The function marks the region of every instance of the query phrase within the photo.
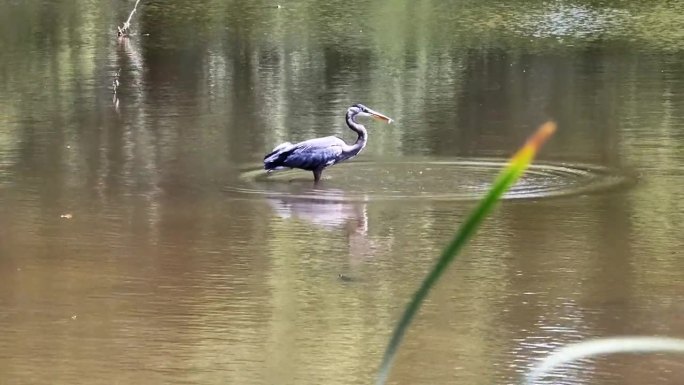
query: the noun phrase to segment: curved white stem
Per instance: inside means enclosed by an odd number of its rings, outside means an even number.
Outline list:
[[[542,379],[559,366],[570,362],[589,357],[618,353],[648,353],[657,352],[684,353],[684,339],[661,337],[629,336],[624,337],[602,338],[576,343],[560,348],[542,360],[526,377],[525,384],[532,385],[538,380]]]

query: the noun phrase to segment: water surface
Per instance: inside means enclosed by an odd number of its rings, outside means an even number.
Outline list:
[[[106,384],[130,382],[156,384],[370,384],[391,330],[409,296],[503,162],[544,119],[557,119],[560,128],[528,175],[511,191],[429,298],[403,345],[390,379],[393,384],[512,384],[552,348],[590,337],[636,334],[684,336],[682,229],[684,222],[684,87],[682,5],[670,2],[502,2],[438,1],[140,2],[129,39],[116,39],[115,32],[131,11],[134,2],[30,1],[0,3],[0,330],[0,383]],[[370,143],[358,158],[328,170],[321,185],[313,187],[310,173],[289,173],[269,178],[254,172],[263,155],[279,143],[335,134],[353,140],[342,119],[347,106],[359,101],[394,118],[395,125],[368,124]],[[676,384],[684,373],[680,358],[670,356],[618,357],[589,361],[559,370],[549,384]]]

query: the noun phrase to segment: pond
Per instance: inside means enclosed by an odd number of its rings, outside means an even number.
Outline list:
[[[595,337],[631,334],[684,336],[684,241],[680,234],[684,221],[684,5],[667,1],[425,1],[379,0],[140,1],[131,19],[130,36],[117,39],[116,31],[131,14],[135,1],[11,0],[0,3],[0,330],[0,382],[70,384],[351,384],[372,383],[392,328],[417,285],[503,164],[541,122],[554,118],[559,128],[528,173],[508,194],[430,295],[403,343],[389,380],[393,384],[514,384],[541,358],[557,347]],[[353,103],[362,103],[394,119],[391,125],[365,120],[369,144],[356,158],[328,169],[315,187],[311,172],[293,171],[264,176],[262,157],[278,144],[337,134],[350,144],[357,136],[345,126],[344,113]],[[555,384],[677,384],[684,372],[679,356],[611,356],[563,367],[546,380]]]

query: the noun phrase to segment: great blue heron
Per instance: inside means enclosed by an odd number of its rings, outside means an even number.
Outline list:
[[[358,134],[357,140],[353,145],[349,145],[339,138],[335,136],[311,139],[294,144],[287,142],[280,144],[264,157],[264,169],[270,172],[282,169],[297,168],[313,172],[315,183],[319,182],[323,170],[327,167],[356,156],[365,147],[368,137],[365,127],[354,120],[359,116],[369,116],[390,123],[392,119],[361,104],[353,104],[346,112],[346,122],[350,129]]]

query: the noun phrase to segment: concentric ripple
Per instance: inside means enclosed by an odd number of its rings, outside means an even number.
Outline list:
[[[241,185],[226,187],[227,192],[243,195],[283,196],[330,200],[357,201],[411,199],[421,199],[455,201],[477,200],[482,197],[507,161],[500,159],[457,159],[444,160],[424,159],[393,161],[354,161],[334,166],[324,171],[322,184],[314,188],[312,173],[299,170],[282,171],[268,175],[261,169],[252,169],[241,173]],[[539,162],[532,165],[520,180],[509,191],[503,199],[523,199],[555,197],[595,193],[609,190],[630,183],[630,178],[606,167],[578,164],[550,163]]]

